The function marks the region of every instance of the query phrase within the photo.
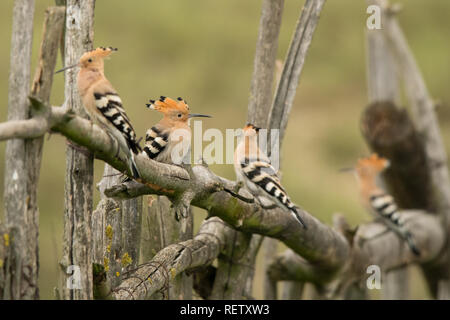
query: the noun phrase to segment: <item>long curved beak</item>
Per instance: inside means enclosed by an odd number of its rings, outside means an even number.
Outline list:
[[[342,173],[349,172],[353,172],[355,169],[352,167],[348,167],[350,168],[342,168],[338,171]]]
[[[61,69],[55,72],[55,74],[59,73],[64,71],[78,66],[78,64],[76,64],[74,65],[68,66]]]
[[[212,117],[208,115],[198,114],[190,114],[189,113],[188,118],[199,117],[212,118]]]

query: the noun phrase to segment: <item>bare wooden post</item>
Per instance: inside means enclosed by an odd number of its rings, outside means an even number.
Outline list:
[[[226,243],[226,247],[218,260],[219,264],[216,273],[215,280],[210,299],[246,299],[251,298],[250,293],[251,285],[248,284],[249,278],[253,278],[253,271],[256,255],[263,239],[261,236],[248,234],[236,231],[234,230],[233,239]]]
[[[64,27],[65,8],[59,7],[49,7],[46,11],[43,32],[43,37],[40,49],[38,66],[34,78],[31,90],[31,95],[43,102],[49,104],[53,80],[54,73],[60,42]],[[37,191],[39,179],[44,139],[43,135],[35,139],[26,140],[28,180],[28,193],[29,197],[28,208],[30,212],[30,216],[34,216],[36,220],[36,229],[39,225],[39,213],[37,201]],[[48,120],[50,115],[50,110],[45,108],[40,109],[32,108],[30,114],[31,117]],[[38,234],[36,231],[36,247],[38,242]]]
[[[250,90],[250,95],[248,109],[248,120],[255,125],[263,128],[267,128],[267,119],[270,107],[272,96],[272,90],[275,67],[275,63],[278,45],[278,38],[281,25],[284,0],[264,0],[262,4],[262,10],[256,47],[253,73]]]
[[[116,170],[106,163],[105,165],[103,177],[97,186],[101,195],[101,199],[96,209],[92,215],[93,249],[93,261],[96,265],[94,269],[94,298],[99,299],[105,298],[110,292],[107,292],[116,287],[122,280],[122,275],[129,270],[133,269],[139,264],[141,224],[141,197],[125,200],[118,200],[109,198],[104,194],[105,190],[119,183],[123,176],[120,172]]]
[[[60,263],[62,270],[61,295],[63,299],[92,299],[93,295],[92,264],[92,252],[91,243],[92,239],[91,224],[93,189],[93,155],[86,149],[69,143],[66,154],[66,172],[63,257]],[[65,66],[75,64],[85,51],[92,49],[95,0],[89,0],[81,2],[77,0],[66,0]],[[75,68],[65,71],[65,87],[66,107],[78,114],[87,117],[77,90],[76,79],[78,70]],[[69,266],[79,271],[80,280],[77,286],[71,288],[67,284],[67,280],[71,281],[76,274],[66,274]]]
[[[10,264],[9,256],[10,257],[12,256],[11,251],[12,246],[10,245],[9,236],[5,240],[5,235],[11,235],[11,230],[6,228],[6,226],[2,223],[0,223],[0,235],[2,235],[3,241],[0,241],[0,299],[3,300],[11,298],[10,291],[9,293],[7,289],[11,288],[9,282],[11,281]]]
[[[294,281],[284,281],[283,284],[282,295],[281,299],[284,300],[300,300],[302,297],[305,283],[304,282]]]
[[[269,126],[267,127],[280,129],[280,149],[286,128],[289,116],[295,96],[303,66],[314,32],[319,20],[321,10],[326,0],[306,0],[302,13],[298,21],[285,61],[281,77],[277,87],[276,92],[270,113]]]
[[[27,203],[29,199],[29,182],[27,142],[19,138],[7,141],[5,161],[4,197],[5,209],[4,214],[6,226],[10,230],[15,228],[14,238],[10,237],[11,241],[12,251],[10,270],[7,275],[4,299],[37,299],[39,296],[37,284],[38,278],[38,218],[36,210],[29,210]],[[30,75],[31,53],[33,33],[34,1],[24,0],[16,0],[14,4],[10,62],[8,101],[8,120],[25,119],[29,117],[29,103],[27,97],[30,91]]]
[[[369,103],[373,104],[377,102],[389,102],[394,105],[399,103],[400,97],[398,73],[394,58],[387,45],[383,32],[375,29],[366,31],[367,43],[367,75]],[[409,290],[408,281],[408,269],[405,267],[400,269],[387,272],[383,272],[384,276],[382,295],[384,299],[407,299]],[[365,137],[375,133],[369,132],[365,132]],[[368,0],[368,5],[373,4],[373,0]],[[379,152],[377,146],[375,143],[375,151]],[[369,144],[373,149],[373,145],[369,139]],[[380,154],[384,156],[389,156],[382,153]],[[363,116],[363,120],[370,120],[365,118]]]
[[[140,256],[141,232],[142,223],[141,225],[142,213],[143,210],[142,205],[142,197],[137,197],[137,198],[128,200],[124,200],[121,202],[122,210],[122,231],[123,241],[122,239],[123,247],[123,254],[127,254],[131,260],[127,267],[131,268],[135,268],[139,264]]]
[[[104,190],[118,183],[120,179],[120,172],[119,172],[107,164],[105,164],[103,177],[99,184],[98,184],[101,195],[101,200],[97,209],[101,208],[105,208],[105,210],[100,210],[95,212],[97,216],[94,218],[105,221],[102,230],[95,230],[94,239],[102,234],[104,240],[102,245],[103,257],[101,262],[103,263],[107,276],[107,280],[112,288],[116,287],[120,282],[120,278],[122,271],[122,267],[126,267],[129,263],[125,265],[122,262],[122,258],[124,253],[122,239],[123,241],[123,209],[120,202],[122,202],[107,198],[104,194]]]
[[[373,29],[375,30],[366,30],[366,34],[367,48],[366,52],[367,62],[367,71],[368,95],[370,103],[378,101],[389,101],[398,105],[400,101],[400,93],[398,69],[396,65],[394,57],[390,51],[383,33],[381,30]],[[367,0],[368,5],[374,4],[374,0]]]
[[[277,281],[276,281],[270,277],[268,271],[269,271],[269,267],[273,262],[277,254],[278,242],[276,239],[269,238],[265,238],[263,243],[264,245],[264,299],[271,300],[277,299],[278,292],[277,291]]]
[[[97,186],[101,194],[101,199],[92,215],[92,250],[93,256],[92,260],[93,266],[93,299],[104,299],[111,293],[111,289],[120,281],[121,259],[121,222],[122,212],[118,201],[104,197],[104,190],[108,187],[114,184],[117,180],[114,175],[117,172],[110,166],[105,163],[104,176]]]
[[[158,196],[148,195],[144,204],[145,208],[143,212],[142,221],[141,240],[141,244],[140,263],[144,263],[151,260],[161,249],[163,249],[161,241],[162,237],[161,232],[162,232],[161,225],[159,218],[164,211],[165,207],[162,201],[158,201]],[[162,210],[160,209],[163,208],[162,212],[156,212]]]
[[[23,209],[26,216],[25,221],[32,221],[32,223],[27,223],[18,229],[13,225],[12,229],[20,232],[14,236],[17,240],[27,238],[27,248],[23,247],[21,250],[27,254],[31,265],[24,264],[23,267],[27,268],[25,274],[31,288],[23,288],[25,296],[23,298],[33,298],[33,296],[29,296],[30,292],[35,291],[35,298],[38,298],[37,280],[38,272],[38,227],[39,213],[37,205],[37,190],[41,159],[43,141],[43,137],[39,137],[35,139],[25,140],[24,148],[25,152],[25,172],[22,172],[28,177],[25,185],[26,197],[26,205]],[[47,9],[43,30],[43,38],[41,44],[39,56],[39,63],[35,75],[31,90],[31,94],[37,98],[48,104],[53,78],[53,72],[56,61],[58,47],[63,25],[64,10],[53,7]],[[30,107],[27,111],[26,117],[47,118],[49,114],[47,109],[43,109],[37,110]],[[23,258],[11,256],[12,260],[17,259],[18,263]],[[12,291],[5,289],[6,299]],[[14,298],[21,298],[21,293],[13,292],[13,299],[15,294],[20,294]],[[21,230],[26,226],[27,229],[23,235]],[[15,250],[19,248],[14,245]],[[18,241],[13,244],[20,244]]]
[[[279,241],[272,238],[268,237],[263,240],[264,252],[264,263],[263,267],[264,285],[264,298],[270,300],[277,299],[278,295],[277,286],[277,281],[269,277],[268,271],[269,267],[273,262],[277,254],[278,250],[278,245]],[[283,65],[281,60],[276,60],[275,74],[276,78],[274,83],[278,84],[280,79]],[[270,148],[268,148],[268,149],[270,153]],[[280,161],[281,164],[281,158]]]
[[[164,225],[162,219],[163,216],[170,211],[170,201],[165,197],[149,195],[148,194],[146,203],[144,204],[145,208],[142,218],[141,239],[141,252],[140,257],[141,259],[140,263],[144,263],[151,260],[159,251],[163,249],[164,237]],[[164,292],[157,292],[149,299],[156,300],[164,299]]]
[[[178,243],[192,238],[193,228],[193,217],[191,211],[188,216],[180,219],[184,219],[187,221],[177,221],[175,217],[176,213],[169,199],[164,196],[149,196],[149,201],[146,215],[143,220],[143,235],[141,244],[143,252],[143,261],[149,261],[162,249],[172,244]],[[176,276],[173,283],[166,292],[162,292],[164,296],[156,296],[152,298],[166,298],[172,300],[192,299],[193,277],[183,272]],[[185,229],[182,227],[185,223]]]

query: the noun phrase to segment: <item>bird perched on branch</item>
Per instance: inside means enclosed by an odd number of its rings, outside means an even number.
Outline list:
[[[386,158],[380,157],[376,154],[372,154],[370,157],[359,159],[355,168],[345,169],[342,170],[354,172],[358,181],[361,195],[363,203],[376,218],[381,221],[406,241],[412,252],[416,255],[420,255],[420,252],[415,243],[412,235],[406,227],[393,197],[387,193],[377,185],[377,180],[381,172],[382,172],[389,166],[389,162]]]
[[[163,118],[155,125],[146,131],[145,146],[142,152],[149,158],[160,162],[172,164],[180,164],[185,160],[191,144],[191,130],[189,124],[189,119],[196,117],[211,117],[207,115],[190,113],[189,107],[185,100],[179,97],[176,101],[167,97],[161,96],[159,100],[150,100],[150,104],[146,104],[149,109],[155,110],[163,114]]]
[[[131,173],[134,178],[139,178],[140,174],[135,162],[134,156],[139,153],[141,149],[136,139],[136,134],[126,113],[123,107],[121,99],[118,94],[104,74],[104,59],[109,56],[112,52],[117,51],[117,48],[107,47],[100,47],[94,50],[84,53],[77,64],[60,69],[57,73],[74,67],[80,67],[77,80],[78,90],[81,96],[84,107],[92,120],[106,131],[118,144],[118,153],[120,149],[127,155],[128,165]]]
[[[234,164],[237,180],[242,181],[248,190],[261,202],[260,197],[268,199],[284,210],[290,212],[306,230],[306,226],[300,215],[298,208],[293,204],[282,185],[276,171],[271,164],[269,158],[261,150],[258,145],[258,134],[259,128],[251,124],[247,124],[243,129],[243,138],[239,143],[235,151],[234,158]]]

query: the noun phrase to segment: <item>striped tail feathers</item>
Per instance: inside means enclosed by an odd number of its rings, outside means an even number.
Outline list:
[[[308,229],[308,228],[304,221],[301,217],[299,213],[298,207],[294,205],[293,204],[293,203],[289,201],[289,204],[292,205],[291,207],[287,206],[289,210],[300,223],[304,228],[304,229]]]
[[[127,141],[128,146],[130,150],[131,150],[133,154],[139,154],[142,150],[141,146],[140,146],[138,141],[136,140],[131,140]],[[141,139],[143,138],[139,138],[139,142]]]
[[[134,156],[134,153],[131,153],[129,159],[129,166],[134,179],[137,179],[141,177],[141,175],[137,167]]]
[[[140,154],[138,153],[142,150],[138,142],[137,141],[133,139],[134,140],[128,140],[126,141],[128,148],[127,152],[128,154],[128,165],[134,179],[137,179],[141,177],[140,173],[135,162],[135,155]]]
[[[420,252],[415,243],[413,235],[406,228],[403,221],[401,221],[401,216],[399,212],[398,213],[398,208],[392,196],[387,194],[381,193],[370,196],[370,203],[373,209],[391,228],[395,232],[403,239],[406,241],[410,249],[415,255],[419,256]]]
[[[413,237],[409,231],[406,231],[405,233],[405,237],[408,245],[410,249],[416,256],[420,256],[422,254],[416,245],[416,244]]]

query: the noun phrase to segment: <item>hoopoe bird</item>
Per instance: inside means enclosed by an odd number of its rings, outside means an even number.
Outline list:
[[[107,47],[100,47],[94,50],[84,53],[77,64],[60,69],[57,73],[75,67],[80,67],[77,79],[78,90],[82,100],[85,109],[92,121],[96,123],[118,142],[119,150],[124,151],[127,156],[128,164],[130,171],[135,179],[141,177],[133,156],[139,153],[141,149],[136,139],[136,134],[126,113],[123,107],[121,99],[118,94],[104,74],[104,59],[109,56],[112,52],[117,51],[117,48]]]
[[[376,154],[372,154],[370,157],[359,159],[355,168],[345,169],[343,170],[350,170],[355,173],[359,186],[361,198],[366,208],[379,220],[385,224],[407,242],[408,246],[415,255],[420,255],[420,252],[415,243],[412,235],[405,226],[398,208],[392,196],[387,193],[377,185],[377,180],[381,172],[382,172],[389,166],[389,162],[386,158],[380,157]]]
[[[181,164],[190,149],[191,139],[191,132],[189,120],[194,117],[205,117],[210,118],[211,116],[207,115],[190,113],[189,107],[185,100],[180,97],[177,98],[177,101],[162,95],[158,101],[150,100],[150,103],[145,105],[150,109],[158,111],[163,114],[163,118],[154,126],[147,130],[145,140],[145,144],[142,153],[151,159],[160,162],[172,164]],[[178,150],[174,150],[178,145]]]
[[[242,182],[252,195],[260,201],[260,197],[266,198],[281,208],[293,215],[306,230],[307,227],[299,213],[298,208],[293,204],[282,185],[276,171],[271,164],[269,158],[261,150],[258,145],[258,134],[259,128],[251,124],[247,124],[243,129],[243,137],[236,147],[234,158],[234,164],[237,180]]]

